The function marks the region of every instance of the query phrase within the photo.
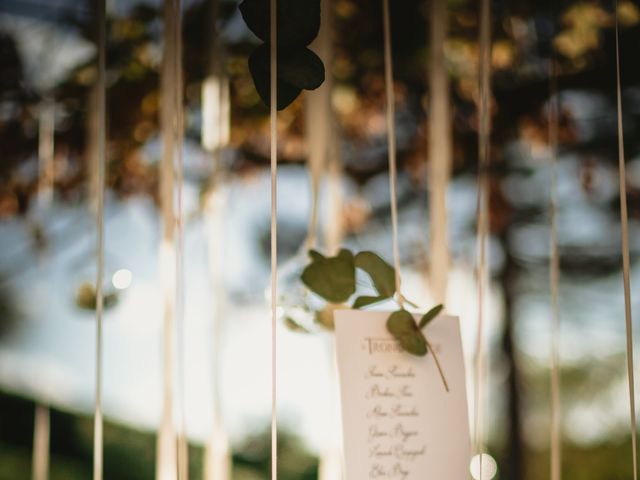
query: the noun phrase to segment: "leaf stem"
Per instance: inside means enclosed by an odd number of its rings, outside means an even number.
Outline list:
[[[420,308],[418,305],[408,299],[403,295],[400,292],[399,294],[399,298],[403,301],[410,305],[411,307],[416,308]]]
[[[450,392],[449,387],[441,365],[435,350],[434,350],[432,346],[426,337],[425,336],[425,341],[428,349],[432,354],[436,365],[440,375],[445,389],[448,394]]]

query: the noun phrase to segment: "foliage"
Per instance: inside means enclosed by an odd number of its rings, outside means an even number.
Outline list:
[[[93,421],[91,417],[72,414],[51,408],[51,462],[49,476],[50,480],[84,480],[91,477],[93,456]],[[156,439],[155,432],[143,431],[116,424],[107,419],[104,426],[105,479],[138,480],[154,478]],[[33,436],[33,418],[34,404],[28,400],[0,392],[0,404],[3,414],[0,418],[0,480],[21,480],[29,477]],[[271,437],[269,427],[257,429],[259,433],[246,438],[233,446],[232,459],[232,477],[236,480],[265,479],[270,471]],[[317,478],[318,460],[286,426],[278,429],[279,478],[283,480],[313,480]],[[198,444],[190,444],[188,453],[190,478],[203,478],[204,448]]]
[[[335,257],[326,257],[313,249],[309,253],[311,263],[302,271],[301,279],[307,288],[331,304],[345,304],[356,292],[356,270],[359,269],[368,275],[377,294],[357,296],[351,305],[352,309],[360,309],[387,300],[395,300],[401,305],[404,298],[396,288],[395,269],[374,252],[362,251],[355,255],[347,249],[342,249]],[[402,307],[398,310],[391,313],[387,321],[387,329],[400,344],[405,351],[416,356],[425,356],[429,351],[428,342],[421,330],[444,309],[442,305],[438,305],[425,314],[417,325],[413,315]],[[291,318],[286,318],[287,323],[291,326],[298,326]]]
[[[318,34],[320,26],[320,0],[279,0],[277,5],[277,109],[282,110],[294,101],[303,90],[312,90],[317,88],[323,83],[325,74],[322,60],[307,47]],[[255,49],[249,58],[249,69],[259,96],[266,105],[270,106],[270,0],[244,0],[239,7],[246,24],[253,33],[264,43]]]

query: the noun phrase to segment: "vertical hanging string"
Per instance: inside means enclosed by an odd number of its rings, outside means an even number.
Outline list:
[[[38,147],[39,175],[37,190],[36,212],[37,216],[36,222],[42,222],[52,201],[54,186],[54,170],[55,100],[51,98],[46,98],[40,103],[39,116]],[[35,408],[32,465],[32,480],[47,480],[49,475],[50,447],[50,410],[48,404],[38,403]],[[42,256],[38,255],[39,265],[42,260]]]
[[[308,138],[309,166],[312,190],[312,211],[309,222],[309,233],[307,239],[307,248],[313,248],[318,241],[318,233],[317,222],[320,187],[322,179],[326,177],[328,208],[328,221],[324,226],[324,247],[327,254],[335,255],[342,241],[341,216],[341,206],[339,146],[331,101],[331,94],[333,90],[333,79],[330,66],[333,58],[333,48],[331,35],[333,27],[332,0],[321,0],[321,23],[318,35],[311,47],[327,66],[327,73],[324,84],[317,89],[306,93],[306,129]],[[328,390],[331,401],[326,412],[327,432],[320,451],[317,474],[318,480],[339,480],[342,476],[342,456],[338,440],[340,428],[335,395],[337,388],[337,382],[335,360],[335,345],[332,340],[329,345],[329,383]]]
[[[226,193],[222,185],[216,185],[213,191],[209,191],[206,206],[208,256],[211,287],[214,303],[212,334],[212,355],[213,365],[212,396],[213,400],[212,417],[212,426],[209,438],[206,445],[203,480],[228,480],[230,476],[230,455],[227,435],[224,425],[221,409],[221,396],[220,383],[222,355],[221,348],[223,344],[224,323],[227,300],[222,267],[224,256],[224,214],[227,204]]]
[[[327,159],[328,141],[327,109],[325,107],[324,102],[326,95],[324,86],[317,90],[308,92],[306,96],[306,124],[308,144],[308,165],[311,188],[311,206],[307,234],[304,244],[304,250],[316,248],[317,236],[319,201],[320,186]]]
[[[400,306],[403,307],[404,301],[401,292],[400,259],[398,233],[397,194],[396,190],[397,176],[396,146],[395,123],[395,99],[393,79],[393,68],[391,46],[391,30],[390,21],[389,0],[383,0],[384,44],[385,83],[386,91],[386,115],[388,146],[388,157],[391,211],[392,231],[393,255],[395,271],[395,281],[397,296],[397,300]]]
[[[329,200],[328,211],[328,222],[324,234],[324,241],[327,254],[336,256],[344,237],[344,223],[342,219],[344,201],[342,187],[342,181],[343,171],[341,155],[341,133],[337,124],[331,101],[331,95],[334,83],[332,74],[326,76],[324,87],[327,92],[326,104],[327,110],[327,122],[328,126],[327,139],[328,147],[326,151],[327,157],[326,161],[327,181],[327,196]],[[333,0],[322,0],[321,5],[322,22],[318,41],[320,45],[317,51],[321,58],[325,59],[327,64],[331,64],[333,57],[333,48],[331,32],[333,31],[333,14],[332,10]]]
[[[277,450],[278,446],[277,435],[277,319],[277,186],[277,105],[278,98],[277,88],[277,0],[270,0],[270,160],[271,182],[271,332],[272,336],[271,343],[271,373],[272,377],[271,394],[272,411],[271,440],[271,480],[277,480]]]
[[[332,129],[331,95],[333,83],[331,75],[327,73],[324,84],[317,89],[306,93],[305,98],[305,127],[307,139],[308,159],[308,165],[311,188],[311,207],[310,211],[307,236],[304,244],[305,249],[315,248],[318,238],[318,222],[320,186],[327,167],[331,145],[330,133]],[[329,0],[321,0],[321,22],[318,35],[311,46],[324,63],[329,65],[332,57],[331,32],[331,5]]]
[[[224,48],[218,27],[220,0],[208,0],[208,29],[211,37],[209,41],[210,49],[207,75],[202,86],[202,108],[203,118],[201,134],[201,144],[210,155],[214,166],[211,183],[208,188],[206,205],[208,260],[213,302],[213,311],[211,317],[211,362],[212,366],[211,385],[212,391],[211,428],[205,447],[205,454],[203,476],[203,480],[228,480],[230,476],[230,455],[228,439],[221,410],[220,380],[222,371],[222,347],[224,338],[226,296],[223,267],[224,251],[224,217],[227,193],[223,185],[226,175],[221,160],[221,151],[228,144],[229,124],[229,82],[224,71],[223,65]]]
[[[477,320],[474,399],[474,446],[479,465],[479,480],[483,478],[482,458],[484,438],[482,387],[484,368],[483,336],[484,330],[484,320],[487,307],[486,291],[489,281],[489,271],[487,259],[487,241],[489,230],[489,181],[490,151],[490,113],[489,109],[490,87],[491,35],[491,21],[490,0],[481,0],[479,50],[480,54],[479,73],[479,108],[478,147],[479,160],[477,242],[478,257],[477,274],[478,289],[477,296]]]
[[[174,193],[175,183],[175,137],[176,101],[174,97],[177,93],[175,82],[175,25],[176,21],[172,0],[164,0],[164,40],[161,82],[161,101],[160,122],[162,133],[163,148],[160,172],[160,193],[162,213],[162,238],[160,252],[160,262],[163,302],[163,385],[162,418],[157,442],[156,463],[156,480],[175,480],[177,476],[177,443],[174,416],[174,358],[176,299],[176,263]]]
[[[96,124],[97,154],[93,164],[97,170],[96,209],[95,213],[96,219],[97,241],[97,265],[95,290],[96,296],[96,317],[95,400],[93,454],[93,480],[103,480],[103,429],[102,406],[103,348],[103,305],[104,249],[104,203],[106,148],[106,58],[106,0],[97,0],[97,17],[98,21],[97,30],[98,37],[97,46],[98,55],[96,109],[97,120]]]
[[[328,95],[324,86],[315,91],[311,91],[306,94],[306,112],[305,110],[308,151],[308,163],[311,191],[311,204],[307,234],[304,244],[305,250],[316,248],[317,240],[320,186],[327,162],[327,153],[329,146],[328,129],[331,127],[327,124],[328,112],[324,100]]]
[[[431,34],[430,38],[431,56],[429,78],[429,164],[429,207],[430,211],[429,236],[429,283],[436,303],[444,303],[446,298],[449,264],[447,207],[447,192],[451,167],[451,134],[449,88],[449,81],[444,52],[444,45],[447,33],[448,20],[446,0],[431,0],[430,25]]]
[[[36,405],[34,421],[34,434],[33,447],[32,470],[32,480],[47,480],[49,475],[49,451],[50,429],[50,410],[48,405],[40,403]]]
[[[184,291],[184,238],[183,189],[184,175],[183,134],[184,122],[182,56],[182,23],[181,0],[171,0],[174,20],[172,35],[173,49],[172,76],[174,80],[175,92],[173,96],[175,116],[173,120],[173,134],[175,141],[176,153],[175,157],[176,201],[175,228],[176,250],[175,262],[176,280],[175,284],[177,357],[178,403],[177,439],[178,443],[177,460],[177,480],[188,480],[188,440],[186,420],[185,379],[185,358],[184,340],[185,320]]]
[[[633,479],[637,480],[637,428],[635,403],[633,344],[632,320],[630,290],[630,266],[628,232],[628,219],[626,191],[626,173],[624,143],[621,91],[620,53],[619,38],[619,17],[618,4],[616,0],[615,26],[616,42],[616,89],[617,111],[617,131],[620,199],[621,229],[623,266],[626,331],[626,346],[628,379],[631,435],[632,449]]]
[[[395,120],[395,100],[393,80],[393,67],[391,45],[391,33],[389,0],[383,0],[384,47],[385,78],[386,96],[386,115],[388,146],[388,155],[391,211],[392,229],[392,238],[397,301],[400,307],[404,308],[404,298],[401,291],[400,257],[399,246],[397,202],[397,193],[396,188],[397,176]],[[448,393],[449,387],[437,354],[426,338],[426,344],[433,357],[445,389]]]
[[[549,203],[550,225],[550,262],[549,266],[552,319],[551,332],[550,392],[551,398],[550,427],[550,480],[561,480],[562,453],[561,436],[560,370],[560,349],[559,344],[561,331],[559,305],[559,255],[557,229],[558,221],[557,190],[557,179],[559,113],[559,101],[557,83],[557,74],[555,60],[552,56],[550,67],[550,98],[548,118],[549,123],[550,167],[550,198]]]
[[[56,104],[53,98],[47,97],[41,102],[39,110],[38,149],[39,172],[37,192],[37,204],[40,214],[50,206],[53,196],[55,169],[54,161],[55,147],[55,120]]]
[[[330,151],[332,154],[328,161],[328,178],[329,220],[324,237],[327,253],[330,255],[336,255],[344,237],[344,223],[342,218],[344,202],[342,187],[342,182],[343,170],[341,158],[340,141],[340,133],[334,124],[331,129],[331,147]]]

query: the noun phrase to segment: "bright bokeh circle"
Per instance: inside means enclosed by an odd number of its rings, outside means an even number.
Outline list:
[[[112,283],[115,288],[121,290],[127,289],[131,285],[133,276],[131,271],[123,268],[118,270],[113,274],[112,279]]]
[[[494,458],[488,454],[484,453],[480,455],[476,455],[471,459],[470,466],[470,472],[474,480],[480,480],[480,463],[482,466],[482,480],[491,480],[496,476],[497,472],[497,464]],[[480,462],[480,458],[482,458],[481,464]]]

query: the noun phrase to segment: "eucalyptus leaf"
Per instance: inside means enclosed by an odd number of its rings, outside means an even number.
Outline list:
[[[337,255],[338,258],[341,258],[351,262],[352,263],[354,263],[354,256],[352,252],[349,250],[344,248],[342,249],[341,249]]]
[[[308,251],[308,253],[309,257],[314,261],[325,259],[326,257],[316,250],[312,249]]]
[[[270,71],[262,68],[259,56],[261,46],[250,55],[248,63],[250,72],[252,76],[256,89],[261,99],[265,105],[270,106]],[[277,83],[277,109],[282,110],[292,103],[301,93],[302,89],[294,86],[278,78]]]
[[[323,83],[325,76],[324,66],[320,58],[313,52],[305,47],[294,47],[296,48],[278,49],[277,72],[278,79],[290,85],[301,89],[312,90],[317,88]],[[270,49],[268,44],[263,44],[256,48],[250,57],[250,61],[253,65],[252,69],[259,69],[262,73],[266,73],[267,81],[270,77]]]
[[[351,295],[355,292],[355,269],[352,257],[345,255],[334,257],[317,259],[305,268],[301,276],[302,281],[310,290],[331,303],[342,303],[348,300]]]
[[[389,299],[388,297],[380,296],[359,296],[355,301],[352,308],[357,309]]]
[[[435,318],[440,314],[444,307],[441,303],[431,309],[426,313],[422,317],[419,323],[419,328],[422,329],[427,325]]]
[[[375,253],[367,251],[359,252],[355,257],[355,266],[365,271],[370,276],[375,288],[381,296],[391,297],[396,293],[395,273],[395,269]]]
[[[318,34],[320,26],[320,0],[277,0],[277,42],[279,47],[288,46],[305,46],[310,44]],[[253,33],[264,42],[270,42],[270,0],[244,0],[239,7],[246,24]]]
[[[387,321],[387,329],[401,345],[405,351],[417,356],[425,356],[428,352],[426,339],[416,324],[412,314],[405,310],[398,310],[390,315]]]
[[[323,63],[319,56],[311,50],[307,48],[294,49],[283,51],[279,56],[278,77],[290,84],[306,90],[312,90],[316,89],[322,85],[325,79],[325,68]]]

